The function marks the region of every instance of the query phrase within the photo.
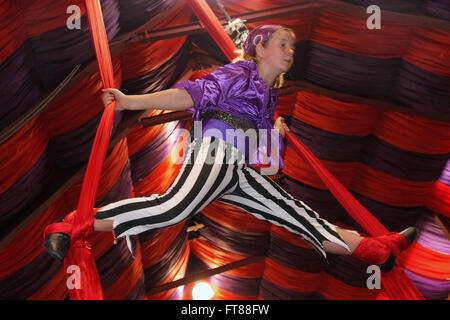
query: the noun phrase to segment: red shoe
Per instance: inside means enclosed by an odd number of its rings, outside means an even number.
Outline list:
[[[364,238],[358,245],[351,256],[356,258],[363,262],[373,265],[379,265],[381,271],[388,272],[392,270],[395,264],[396,255],[397,256],[408,247],[414,240],[417,234],[417,229],[414,227],[410,227],[397,234],[393,232],[382,236]]]

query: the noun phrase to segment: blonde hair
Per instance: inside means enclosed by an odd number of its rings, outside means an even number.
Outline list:
[[[234,51],[240,55],[231,62],[244,61],[251,61],[256,63],[257,64],[258,62],[256,56],[253,56],[247,53],[243,50],[241,49]],[[273,85],[274,88],[280,88],[283,86],[284,80],[284,73],[281,73],[275,80],[274,84]],[[284,26],[276,31],[277,32],[281,30],[291,32],[295,39],[295,34],[293,30]],[[272,37],[272,33],[267,40],[263,42],[262,43],[263,47],[266,47],[268,42]]]

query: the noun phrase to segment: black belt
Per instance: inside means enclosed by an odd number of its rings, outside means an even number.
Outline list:
[[[219,110],[210,110],[205,112],[203,112],[201,117],[205,120],[210,119],[214,119],[219,120],[223,122],[232,128],[236,130],[239,129],[243,129],[241,130],[246,131],[249,129],[255,129],[256,131],[256,126],[250,121],[230,114]]]

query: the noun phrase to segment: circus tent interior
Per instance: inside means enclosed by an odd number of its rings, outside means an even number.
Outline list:
[[[292,134],[306,146],[363,207],[389,231],[399,231],[409,226],[416,226],[419,232],[415,242],[396,259],[404,277],[428,300],[448,300],[450,288],[450,2],[445,0],[278,0],[204,0],[224,26],[231,19],[241,18],[249,30],[262,23],[276,23],[292,28],[296,35],[295,61],[279,94],[277,113],[285,117]],[[100,98],[103,85],[83,0],[0,1],[0,299],[35,300],[61,300],[70,298],[64,262],[51,258],[42,247],[44,228],[77,208],[95,136],[105,109]],[[192,286],[200,280],[210,283],[216,300],[357,300],[394,299],[384,288],[368,288],[368,265],[347,256],[329,255],[327,263],[305,240],[282,228],[261,220],[235,207],[216,201],[180,224],[146,232],[132,238],[133,256],[124,239],[115,242],[111,233],[96,232],[89,237],[104,299],[192,300]],[[169,88],[181,80],[196,79],[229,62],[229,58],[206,30],[193,4],[200,0],[101,0],[100,4],[110,52],[114,86],[127,94],[149,93]],[[159,110],[143,111],[115,111],[111,134],[96,193],[95,208],[131,197],[165,193],[181,166],[174,160],[184,148],[179,129],[192,126],[191,116]],[[283,157],[286,168],[271,178],[330,222],[366,234],[371,233],[352,218],[303,156],[287,141]],[[381,10],[380,28],[368,29],[369,5],[377,5]],[[80,19],[71,20],[78,7]]]

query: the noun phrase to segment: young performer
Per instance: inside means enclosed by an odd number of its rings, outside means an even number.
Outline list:
[[[195,120],[202,122],[202,136],[195,139],[188,147],[180,170],[174,182],[165,193],[122,200],[98,209],[90,225],[90,231],[113,231],[116,238],[134,235],[153,229],[166,227],[179,223],[200,211],[215,200],[236,206],[257,217],[283,227],[305,239],[326,259],[326,252],[353,256],[369,264],[381,265],[384,272],[392,269],[396,256],[412,242],[416,233],[415,228],[409,228],[401,233],[390,233],[382,237],[364,238],[353,232],[340,228],[320,218],[318,214],[300,200],[295,199],[268,177],[251,166],[261,162],[259,155],[250,159],[255,153],[259,154],[261,145],[267,145],[260,136],[256,148],[238,143],[236,137],[250,140],[243,132],[273,132],[273,128],[283,136],[288,128],[281,117],[271,122],[277,103],[277,95],[274,87],[282,81],[282,75],[290,69],[294,61],[295,35],[292,30],[278,25],[262,25],[252,30],[243,46],[243,59],[226,65],[196,81],[184,81],[167,90],[143,95],[126,95],[116,89],[103,90],[103,101],[106,106],[115,99],[117,109],[135,110],[150,109],[193,110]],[[47,236],[44,246],[52,256],[62,259],[66,253],[70,242],[70,234],[54,233]],[[276,151],[266,154],[271,166],[282,166],[279,146]],[[68,214],[63,223],[71,223],[74,214]],[[226,139],[230,130],[235,133],[232,140]],[[276,139],[269,139],[276,145],[279,137],[275,133]]]

